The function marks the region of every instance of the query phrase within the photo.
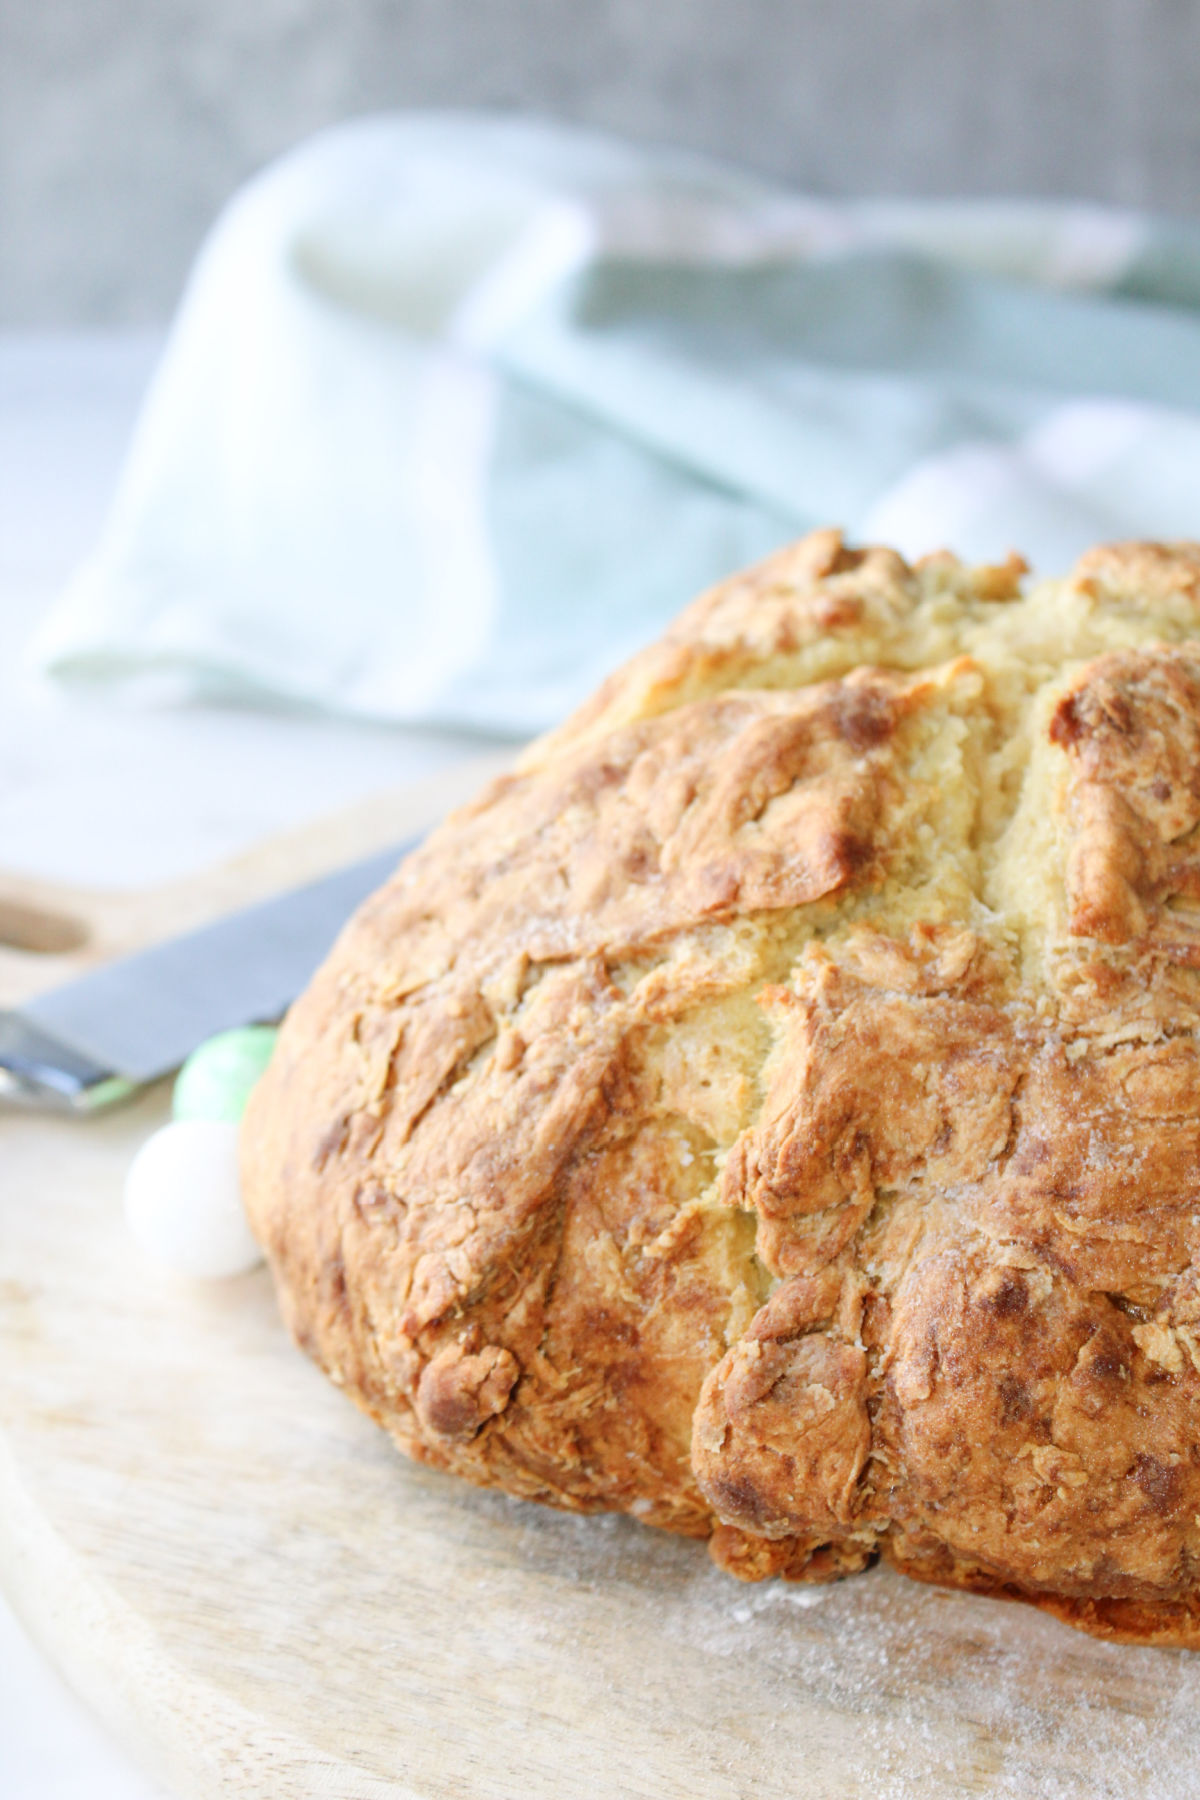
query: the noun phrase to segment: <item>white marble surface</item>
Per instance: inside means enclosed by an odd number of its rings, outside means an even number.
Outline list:
[[[137,1769],[125,1751],[111,1741],[102,1727],[74,1696],[32,1643],[0,1594],[0,1793],[4,1800],[166,1800],[165,1791]]]
[[[68,571],[97,531],[159,342],[152,336],[0,337],[0,868],[72,882],[124,888],[170,879],[231,854],[263,836],[423,774],[477,749],[480,741],[448,734],[390,731],[291,715],[197,708],[157,712],[67,701],[32,679],[21,656],[27,638]],[[77,1701],[29,1640],[0,1595],[0,1800],[147,1800],[161,1795]]]

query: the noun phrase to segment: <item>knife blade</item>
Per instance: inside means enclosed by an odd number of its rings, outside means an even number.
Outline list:
[[[224,1029],[277,1020],[310,979],[353,910],[388,877],[418,839],[413,839],[136,954],[117,959],[0,1015],[0,1098],[45,1108],[90,1113],[113,1104],[178,1066],[197,1045]]]

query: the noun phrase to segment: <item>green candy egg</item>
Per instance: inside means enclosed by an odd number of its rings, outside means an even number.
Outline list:
[[[186,1059],[175,1082],[171,1110],[175,1120],[202,1120],[240,1122],[251,1091],[269,1061],[278,1032],[276,1027],[256,1025],[223,1032],[204,1042]]]

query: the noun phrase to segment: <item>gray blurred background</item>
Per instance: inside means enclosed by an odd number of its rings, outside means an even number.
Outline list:
[[[320,125],[366,111],[422,104],[525,109],[723,154],[822,194],[1066,195],[1189,214],[1200,214],[1200,5],[1191,0],[651,0],[0,0],[0,324],[29,326],[158,321],[168,315],[195,247],[225,196],[251,171]]]

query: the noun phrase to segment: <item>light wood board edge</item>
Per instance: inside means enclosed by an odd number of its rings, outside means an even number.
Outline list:
[[[183,879],[146,890],[125,892],[63,885],[0,871],[0,913],[7,907],[51,922],[59,920],[78,924],[80,942],[69,948],[44,952],[17,949],[0,942],[0,1006],[13,1006],[74,978],[92,966],[196,928],[220,915],[308,881],[429,829],[447,813],[470,800],[491,780],[511,766],[516,750],[481,754],[418,782],[370,796],[350,807],[269,839],[243,855]]]
[[[309,1800],[320,1794],[336,1795],[339,1800],[429,1800],[409,1786],[353,1770],[250,1713],[228,1695],[190,1675],[184,1684],[156,1641],[153,1629],[101,1581],[50,1525],[24,1491],[5,1441],[0,1433],[0,1584],[27,1630],[78,1697],[137,1761],[144,1772],[181,1800],[213,1800],[214,1793],[270,1795],[276,1800]]]

